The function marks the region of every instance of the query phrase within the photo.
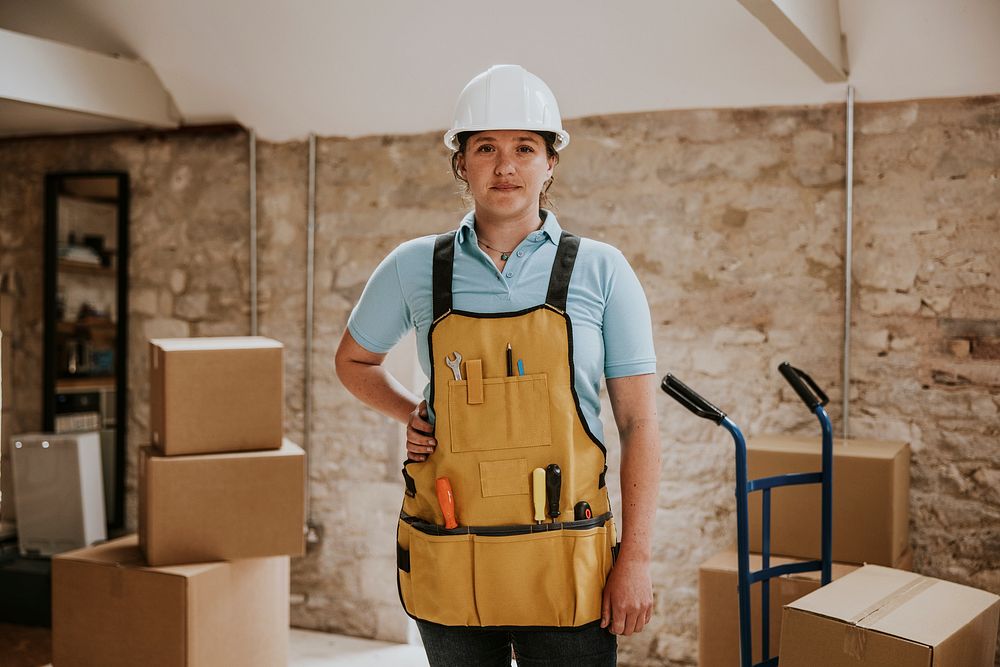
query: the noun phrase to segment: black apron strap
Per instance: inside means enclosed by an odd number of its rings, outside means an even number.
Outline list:
[[[566,312],[568,289],[580,242],[580,237],[563,231],[560,239],[551,271],[546,303],[562,312]]]
[[[457,231],[453,231],[437,236],[434,247],[432,281],[433,299],[433,322],[452,309],[452,284],[454,249],[455,238]]]

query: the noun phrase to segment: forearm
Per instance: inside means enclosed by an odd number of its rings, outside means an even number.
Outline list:
[[[652,533],[657,504],[661,464],[659,431],[657,420],[653,418],[634,421],[621,431],[622,458],[620,475],[622,496],[622,532],[620,557],[649,561],[651,556]]]
[[[610,627],[614,634],[629,634],[640,631],[651,618],[653,603],[650,569],[653,524],[656,511],[660,469],[660,446],[655,399],[655,379],[652,374],[607,379],[607,388],[619,433],[622,456],[620,475],[622,495],[622,526],[621,549],[604,590],[601,627]]]
[[[421,400],[418,396],[409,391],[380,365],[353,360],[338,360],[336,367],[337,375],[346,388],[357,398],[380,413],[405,424]]]

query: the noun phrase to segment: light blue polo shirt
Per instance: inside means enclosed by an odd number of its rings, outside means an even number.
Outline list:
[[[649,309],[642,287],[623,254],[611,245],[582,237],[568,291],[567,309],[572,325],[575,385],[583,413],[592,433],[604,442],[599,395],[601,379],[654,373],[656,369]],[[434,234],[407,241],[396,248],[376,267],[348,321],[348,328],[355,341],[373,353],[387,353],[411,328],[415,328],[419,363],[428,379],[431,373],[427,336],[433,318],[432,281]],[[453,307],[457,310],[487,313],[518,311],[544,303],[552,264],[562,230],[554,214],[543,209],[544,226],[527,236],[512,253],[501,273],[477,242],[473,211],[464,216],[456,236],[453,275]],[[425,400],[430,398],[430,382],[423,389]]]

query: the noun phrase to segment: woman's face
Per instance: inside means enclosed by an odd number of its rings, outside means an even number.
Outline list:
[[[544,140],[540,135],[533,132],[520,130],[488,130],[471,135],[467,140],[464,153],[460,155],[457,166],[460,172],[467,180],[479,214],[491,214],[504,217],[527,214],[539,207],[539,196],[546,181],[552,176],[555,159],[548,157]]]

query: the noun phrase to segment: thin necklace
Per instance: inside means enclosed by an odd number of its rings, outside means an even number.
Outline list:
[[[489,249],[500,253],[501,257],[501,261],[507,261],[514,249],[507,251],[503,251],[499,249],[493,247],[481,240],[477,234],[477,242],[481,245]],[[538,227],[533,231],[536,231],[542,227],[544,223],[540,223]]]
[[[510,255],[513,252],[513,248],[511,251],[503,251],[495,248],[489,245],[477,237],[477,242],[481,245],[496,252],[500,253],[502,261],[507,261]]]

